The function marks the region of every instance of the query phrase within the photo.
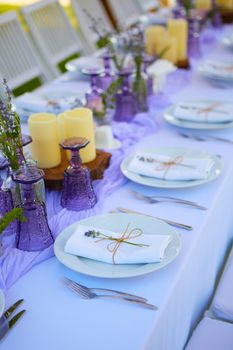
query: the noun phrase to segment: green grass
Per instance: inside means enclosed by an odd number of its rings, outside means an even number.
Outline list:
[[[26,83],[13,91],[14,96],[18,96],[26,92],[31,91],[35,89],[41,85],[41,82],[39,78],[36,78]],[[0,14],[9,11],[16,11],[18,14],[19,19],[22,26],[25,31],[28,32],[28,29],[23,17],[20,12],[20,7],[21,6],[12,4],[13,5],[5,4],[0,4]],[[72,6],[65,6],[64,9],[67,15],[72,26],[73,26],[75,30],[78,30],[78,24],[75,16],[71,7]],[[77,53],[69,57],[60,63],[59,63],[58,67],[63,74],[66,70],[64,65],[70,60],[78,57],[81,56]]]

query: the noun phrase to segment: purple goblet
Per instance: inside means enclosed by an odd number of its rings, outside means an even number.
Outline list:
[[[88,75],[91,77],[91,85],[90,89],[86,92],[86,107],[91,109],[95,115],[96,114],[104,113],[104,108],[102,98],[104,91],[98,87],[98,78],[102,72],[102,70],[98,69],[84,69],[82,70],[83,74]]]
[[[18,249],[29,251],[39,251],[44,249],[50,246],[54,241],[53,237],[48,224],[46,211],[45,204],[37,200],[36,193],[34,188],[35,184],[43,178],[44,172],[35,167],[30,167],[22,166],[21,168],[12,174],[12,178],[20,187],[21,197],[21,205],[20,205],[23,210],[23,214],[26,219],[26,222],[18,222],[17,239],[16,243]]]
[[[115,75],[111,68],[110,59],[111,61],[112,55],[107,52],[102,55],[104,65],[104,69],[103,73],[101,73],[98,80],[99,80],[99,84],[100,88],[104,91],[106,91],[115,79]]]
[[[129,83],[129,78],[132,73],[132,71],[122,71],[118,73],[120,78],[122,79],[122,88],[116,94],[116,107],[115,112],[113,118],[115,121],[124,122],[130,122],[134,117],[137,112],[137,107],[135,95],[134,93],[131,89]]]
[[[200,35],[202,18],[197,16],[196,17],[188,18],[188,23],[189,27],[188,34],[188,53],[189,57],[195,58],[197,59],[201,57],[202,56],[200,46]]]
[[[67,139],[60,144],[63,149],[71,151],[71,155],[70,166],[65,170],[64,175],[64,179],[61,200],[61,205],[68,210],[79,211],[92,208],[96,203],[97,200],[94,192],[90,176],[90,173],[88,168],[82,165],[82,162],[79,153],[80,149],[84,148],[90,143],[87,139],[79,137],[75,137]]]

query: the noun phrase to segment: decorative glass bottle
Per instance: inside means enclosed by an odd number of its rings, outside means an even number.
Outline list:
[[[135,94],[137,106],[137,111],[140,112],[147,112],[148,110],[148,103],[147,99],[148,93],[147,91],[148,87],[147,77],[142,68],[142,57],[136,57],[135,60],[136,71],[134,75],[133,76],[132,87],[133,91]]]
[[[122,86],[120,90],[116,93],[116,107],[115,112],[113,118],[115,121],[124,122],[130,122],[134,117],[137,112],[137,107],[136,102],[135,95],[131,89],[129,83],[129,78],[132,73],[132,71],[127,70],[129,71],[122,71],[118,73],[120,78],[122,79]]]
[[[150,64],[154,61],[154,57],[146,54],[143,57],[143,69],[144,73],[147,77],[147,96],[149,97],[153,95],[153,76],[149,74],[148,75],[147,69]]]
[[[39,251],[44,249],[50,246],[54,241],[53,237],[48,224],[45,204],[37,199],[35,189],[35,184],[42,179],[44,174],[43,171],[35,167],[29,167],[23,166],[18,170],[12,173],[12,178],[20,187],[20,192],[22,197],[20,206],[23,210],[23,215],[26,219],[26,222],[18,222],[18,226],[16,244],[18,249],[29,251]]]
[[[71,155],[70,166],[65,170],[64,175],[64,179],[61,200],[61,205],[65,208],[69,210],[75,211],[79,211],[92,208],[96,203],[97,200],[94,192],[91,180],[90,175],[89,169],[85,166],[82,165],[81,157],[79,153],[80,149],[84,148],[90,143],[87,139],[79,137],[73,137],[65,140],[61,143],[61,147],[65,150],[71,150]]]

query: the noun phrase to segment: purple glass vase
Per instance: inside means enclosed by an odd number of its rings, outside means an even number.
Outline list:
[[[13,199],[11,190],[4,185],[4,179],[7,178],[9,169],[9,165],[8,161],[4,158],[0,158],[0,217],[4,217],[7,212],[11,211],[14,207]],[[7,235],[14,234],[16,231],[17,226],[16,221],[14,221],[3,231],[4,235]],[[1,173],[5,173],[3,178],[1,177]]]
[[[79,153],[80,149],[84,148],[90,143],[87,139],[79,137],[74,137],[65,140],[61,145],[63,149],[71,151],[71,155],[70,166],[65,170],[64,175],[64,179],[61,200],[61,205],[65,208],[69,210],[75,211],[79,211],[92,208],[96,204],[97,200],[94,192],[90,176],[90,173],[88,168],[82,165],[82,162]]]
[[[135,95],[133,91],[131,89],[129,83],[129,78],[132,73],[132,71],[123,71],[118,73],[120,78],[122,79],[122,86],[121,90],[116,93],[116,107],[115,112],[113,118],[115,121],[124,122],[130,122],[134,117],[137,112],[137,107]]]
[[[28,167],[24,166],[12,174],[13,179],[20,187],[21,197],[21,205],[20,205],[23,210],[23,215],[27,220],[24,222],[18,222],[17,238],[16,243],[18,249],[28,251],[40,251],[48,247],[53,244],[54,240],[48,224],[46,211],[45,204],[37,200],[35,191],[34,187],[36,183],[42,179],[44,174],[43,171],[35,167]]]
[[[147,69],[150,64],[154,61],[154,57],[149,55],[146,55],[146,53],[143,57],[143,70],[145,75],[146,73],[147,79],[147,96],[149,97],[153,95],[153,76],[149,74],[148,75]]]
[[[104,72],[100,74],[99,78],[98,79],[99,83],[99,87],[104,91],[106,91],[115,79],[115,75],[111,68],[110,59],[111,61],[112,55],[106,52],[102,55],[104,66]]]
[[[91,109],[93,111],[94,115],[97,115],[101,113],[104,113],[104,109],[102,97],[104,91],[98,87],[98,79],[100,75],[103,71],[99,69],[84,69],[82,70],[83,74],[88,75],[91,77],[91,85],[90,89],[86,92],[85,97],[86,95],[86,107]]]
[[[194,17],[192,18],[188,18],[188,27],[189,25],[188,34],[188,54],[190,58],[193,58],[198,59],[202,57],[200,46],[200,41],[201,21],[202,21],[201,17]]]
[[[173,15],[173,16],[175,19],[184,18],[186,17],[186,13],[183,5],[183,1],[176,1],[176,5],[173,9],[172,11]]]

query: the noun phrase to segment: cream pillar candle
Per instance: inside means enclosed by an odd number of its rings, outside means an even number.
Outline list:
[[[154,26],[150,26],[146,28],[145,33],[145,42],[146,52],[150,55],[154,56],[157,52],[157,48],[158,40],[164,35],[165,31],[164,27],[156,25]]]
[[[165,59],[173,63],[176,63],[177,61],[177,42],[175,38],[170,36],[167,32],[166,32],[163,37],[160,38],[157,45],[158,54],[162,53],[165,49],[166,50],[162,56],[162,57],[160,58]]]
[[[233,0],[216,0],[217,5],[224,9],[233,10]]]
[[[87,108],[78,108],[71,111],[67,111],[62,114],[66,124],[66,130],[68,138],[73,137],[83,137],[87,138],[90,142],[88,146],[83,149],[81,149],[80,154],[81,158],[84,163],[89,162],[95,159],[96,155],[94,132],[93,114],[91,110]]]
[[[210,0],[196,0],[195,3],[195,7],[198,9],[206,10],[210,10],[212,7],[212,1]]]
[[[175,39],[176,39],[177,51],[177,59],[178,61],[187,59],[187,51],[188,31],[188,25],[186,20],[182,19],[171,19],[169,20],[168,21],[168,31],[169,35]]]
[[[57,124],[56,115],[47,113],[36,113],[38,114],[33,114],[29,117],[28,124],[29,132],[32,138],[31,149],[33,159],[36,160],[39,168],[51,168],[55,167],[59,165],[61,161],[61,156],[58,137],[57,128]]]

